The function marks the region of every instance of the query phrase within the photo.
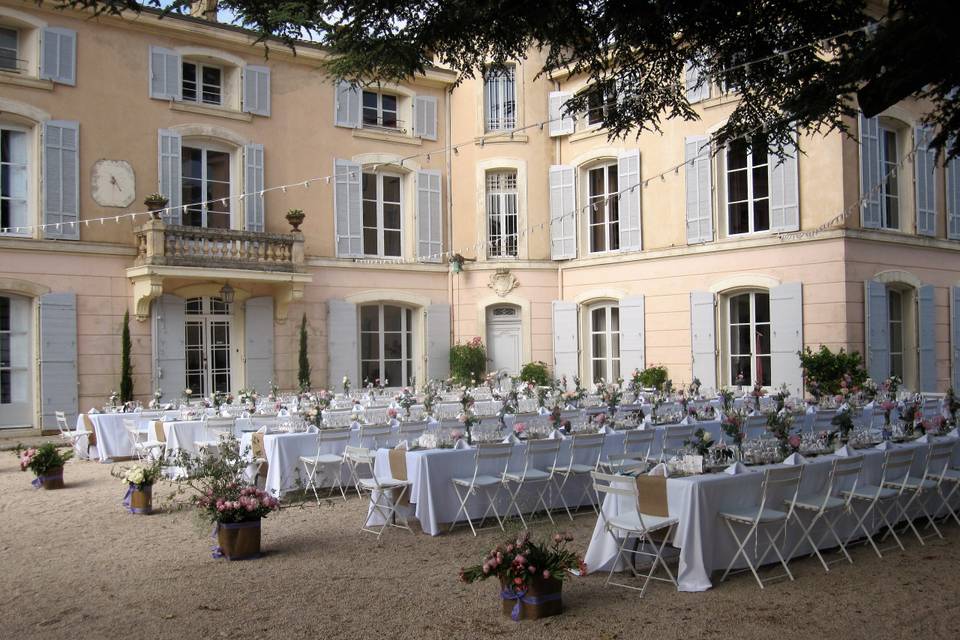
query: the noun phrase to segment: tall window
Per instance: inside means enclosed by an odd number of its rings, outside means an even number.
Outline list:
[[[229,229],[231,216],[230,204],[231,180],[230,153],[203,145],[188,145],[182,147],[182,202],[185,206],[182,218],[184,225],[212,228]]]
[[[881,154],[881,227],[888,229],[899,229],[899,195],[897,162],[898,164],[898,148],[896,131],[881,127],[880,132],[881,142],[880,146]]]
[[[619,237],[618,184],[617,163],[594,168],[589,170],[587,183],[588,191],[590,252],[594,253],[599,252],[619,250]]]
[[[32,413],[30,338],[31,324],[31,302],[28,298],[12,295],[0,295],[0,428],[29,426],[33,420]]]
[[[517,257],[518,230],[517,223],[517,172],[489,172],[487,178],[488,258]]]
[[[12,400],[12,336],[11,299],[7,297],[0,297],[0,404],[10,404]]]
[[[202,104],[221,105],[223,96],[223,69],[219,67],[190,61],[182,61],[182,101],[194,102]]]
[[[0,27],[0,70],[16,71],[20,69],[20,62],[18,58],[18,50],[19,34],[17,30],[7,27]]]
[[[360,306],[360,378],[373,382],[379,378],[383,384],[393,386],[404,386],[409,384],[413,373],[412,326],[412,310],[398,306],[386,304]]]
[[[755,137],[749,147],[746,141],[741,139],[731,143],[726,154],[727,184],[728,232],[732,235],[763,231],[770,229],[769,206],[769,192],[768,155],[766,142],[763,138]]]
[[[614,381],[620,377],[620,340],[619,309],[617,305],[609,304],[592,308],[590,312],[590,350],[591,374],[594,382],[598,382],[602,379],[608,381]]]
[[[890,356],[890,375],[904,379],[904,314],[903,309],[904,305],[902,292],[890,288],[888,292]]]
[[[28,224],[27,215],[27,132],[0,126],[0,234],[5,229],[10,233],[18,233],[16,227],[24,227]]]
[[[615,83],[611,81],[602,83],[590,89],[588,96],[588,110],[586,115],[587,125],[597,125],[602,124],[616,97],[615,87]]]
[[[365,255],[391,257],[401,256],[402,235],[401,176],[377,173],[362,173],[363,224],[363,251]]]
[[[771,386],[770,323],[769,294],[756,292],[733,296],[729,300],[729,384],[750,386],[758,382],[764,386]]]
[[[363,102],[362,115],[364,127],[380,127],[390,129],[395,129],[399,128],[398,111],[398,100],[395,95],[370,91],[363,91]]]
[[[516,127],[516,96],[515,67],[511,65],[500,69],[490,71],[486,74],[484,82],[485,106],[485,125],[486,131],[494,131],[510,129]]]

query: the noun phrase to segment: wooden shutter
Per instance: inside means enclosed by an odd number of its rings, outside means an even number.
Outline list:
[[[274,325],[273,321],[274,301],[270,295],[248,299],[245,304],[244,330],[245,350],[245,387],[255,389],[262,393],[269,392],[269,383],[274,377]]]
[[[862,201],[862,227],[867,228],[881,228],[881,204],[880,187],[882,179],[879,128],[878,118],[866,118],[861,111],[859,115],[860,169],[860,193]]]
[[[770,190],[770,230],[774,232],[789,232],[799,230],[799,198],[797,148],[795,143],[785,150],[787,155],[781,160],[772,154],[768,154]]]
[[[716,324],[715,315],[715,298],[713,292],[693,291],[690,295],[692,375],[700,381],[704,390],[717,389],[717,372],[715,328]]]
[[[937,392],[936,342],[935,327],[935,294],[933,285],[923,285],[917,289],[918,347],[918,366],[919,392]]]
[[[701,136],[685,137],[686,224],[688,245],[713,241],[712,183],[709,138]]]
[[[149,71],[150,75],[150,98],[177,100],[182,100],[182,73],[181,56],[177,52],[159,47],[151,46]]]
[[[244,196],[245,221],[247,231],[265,231],[265,206],[264,197],[261,193],[264,188],[264,149],[262,144],[249,144],[244,146],[244,160],[245,174],[244,192],[250,195]]]
[[[951,346],[951,367],[952,375],[951,380],[954,391],[960,393],[960,286],[954,286],[950,288],[950,324]]]
[[[75,423],[78,411],[77,336],[76,293],[52,293],[41,296],[39,300],[40,330],[40,351],[41,423],[43,430],[57,430],[55,411],[66,412],[68,424]]]
[[[932,236],[936,236],[936,183],[935,179],[936,159],[936,151],[929,146],[933,131],[928,127],[916,127],[914,131],[916,146],[916,153],[914,162],[916,214],[916,228],[918,234]]]
[[[437,98],[426,96],[417,96],[414,101],[414,135],[429,140],[437,140],[438,119]]]
[[[549,135],[553,137],[573,134],[575,129],[574,118],[572,115],[564,115],[564,105],[572,96],[570,92],[555,91],[549,93],[548,104],[549,130]]]
[[[426,372],[427,380],[444,380],[449,377],[450,369],[449,364],[451,343],[450,342],[451,325],[449,304],[432,304],[426,307],[424,314],[425,322],[426,352]]]
[[[791,282],[769,289],[771,329],[771,382],[775,387],[785,383],[793,396],[801,396],[803,389],[802,373],[798,353],[803,347],[803,331],[802,286],[800,282]]]
[[[335,176],[334,193],[336,248],[338,257],[358,257],[363,255],[362,242],[362,211],[361,190],[362,170],[360,164],[345,160],[336,159],[335,164]]]
[[[887,378],[890,372],[889,303],[887,289],[884,283],[870,280],[865,283],[865,334],[867,361],[867,372],[874,381],[881,381]]]
[[[550,199],[549,203],[550,219],[551,259],[556,260],[576,258],[576,212],[574,182],[575,171],[573,167],[565,165],[552,165],[549,171],[549,183]]]
[[[256,115],[271,116],[271,72],[269,67],[249,65],[244,68],[243,107],[244,111]]]
[[[620,351],[620,369],[622,377],[627,378],[635,368],[641,371],[645,368],[645,301],[644,296],[635,296],[622,299],[619,303]]]
[[[362,102],[361,101],[362,92],[359,87],[344,81],[339,81],[336,86],[335,99],[335,125],[343,127],[354,128],[360,127]]]
[[[552,301],[554,343],[553,347],[554,355],[554,366],[553,377],[558,379],[565,375],[570,380],[579,374],[579,361],[577,304],[573,302],[561,301]]]
[[[163,216],[166,222],[172,224],[181,224],[181,198],[182,194],[181,177],[182,168],[181,154],[182,140],[180,134],[172,130],[160,129],[158,135],[159,193],[168,199],[168,205],[169,211]]]
[[[58,83],[75,86],[76,82],[76,49],[77,35],[75,31],[63,28],[50,27],[42,29],[41,38],[40,77]]]
[[[949,239],[960,240],[960,158],[954,158],[947,162],[945,169],[946,179],[946,199],[947,233]],[[960,389],[955,390],[960,394]]]
[[[332,299],[327,301],[327,324],[328,368],[327,385],[332,388],[340,385],[342,378],[346,375],[354,385],[359,385],[359,359],[358,336],[359,330],[357,305],[342,300]]]
[[[442,224],[441,175],[439,171],[417,171],[416,176],[416,183],[417,205],[416,210],[417,244],[417,255],[420,260],[426,262],[440,262],[442,249]]]
[[[638,150],[629,150],[619,154],[617,167],[618,175],[618,185],[619,197],[619,239],[621,251],[640,251],[642,246],[641,188],[640,190],[640,155]]]
[[[687,100],[692,104],[710,98],[710,87],[709,78],[703,78],[698,66],[689,62],[684,65],[684,71],[686,95]]]
[[[152,302],[153,328],[153,349],[155,366],[154,377],[154,390],[161,389],[167,397],[178,397],[186,387],[185,326],[185,299],[169,294],[163,294]]]
[[[79,239],[79,123],[64,121],[46,121],[43,128],[43,196],[44,212],[43,223],[48,225],[44,231],[44,237],[63,239]]]

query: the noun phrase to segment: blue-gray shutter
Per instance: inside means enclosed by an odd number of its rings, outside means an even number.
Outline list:
[[[182,166],[182,139],[180,134],[172,130],[160,129],[158,133],[158,159],[159,193],[168,199],[168,211],[162,216],[166,222],[172,224],[180,224],[181,220],[182,190],[181,180]]]
[[[932,135],[931,127],[916,127],[914,131],[916,147],[916,151],[914,163],[915,180],[916,222],[917,233],[921,235],[936,236],[936,182],[935,178],[936,162],[936,151],[929,146]]]
[[[918,329],[918,352],[919,392],[937,392],[936,336],[935,331],[935,294],[933,285],[923,285],[917,289]]]
[[[687,100],[692,104],[710,98],[710,88],[709,77],[703,76],[700,71],[699,67],[695,64],[689,62],[684,65],[684,73],[686,96]]]
[[[890,373],[889,304],[887,289],[884,283],[870,280],[865,282],[865,330],[867,371],[872,380],[881,381],[887,378]]]
[[[684,153],[685,157],[686,223],[688,245],[713,241],[712,210],[712,183],[709,138],[701,136],[685,137]]]
[[[360,127],[361,120],[362,100],[361,102],[362,92],[360,87],[344,81],[340,81],[336,83],[335,96],[335,126],[354,128]]]
[[[444,380],[449,377],[450,369],[449,365],[451,344],[450,339],[451,330],[450,309],[450,304],[432,304],[427,306],[424,313],[425,323],[426,351],[426,374],[427,380]]]
[[[170,100],[182,100],[182,66],[180,54],[175,51],[166,49],[161,47],[151,46],[149,52],[150,98]]]
[[[881,202],[880,187],[882,179],[879,127],[878,118],[866,118],[861,111],[859,115],[860,171],[860,194],[862,201],[862,227],[876,229],[881,227]]]
[[[336,252],[337,257],[359,257],[363,256],[362,235],[362,208],[361,191],[362,169],[360,164],[346,160],[336,159],[334,170],[334,202],[335,218]]]
[[[802,373],[798,353],[803,346],[802,286],[800,282],[790,282],[770,289],[769,294],[771,325],[771,382],[775,387],[785,383],[794,396],[802,396]]]
[[[42,30],[41,37],[40,77],[58,83],[75,86],[76,82],[76,51],[77,35],[75,31],[69,29],[54,27],[47,27]]]
[[[552,308],[554,344],[554,366],[553,377],[558,379],[563,376],[570,380],[579,375],[579,353],[577,304],[573,302],[561,301],[552,301]]]
[[[417,257],[424,262],[440,262],[442,249],[442,208],[441,189],[442,179],[439,171],[418,171],[415,176],[416,180],[416,217],[417,239]]]
[[[786,154],[782,160],[772,155],[769,156],[770,206],[770,231],[775,232],[790,232],[799,230],[799,196],[798,173],[798,153],[795,143],[784,150]]]
[[[717,373],[715,327],[715,297],[713,293],[706,291],[692,291],[690,295],[692,377],[699,379],[704,390],[717,389]]]
[[[336,299],[327,300],[327,335],[328,359],[327,386],[331,388],[340,386],[341,381],[344,376],[348,377],[353,385],[359,385],[359,362],[360,356],[358,342],[359,327],[358,320],[358,310],[356,304]]]
[[[76,293],[51,293],[39,297],[40,330],[40,353],[41,425],[44,430],[57,430],[55,411],[66,412],[68,424],[74,424],[78,413],[77,328]]]
[[[272,296],[249,298],[245,304],[244,332],[245,342],[245,387],[255,389],[262,393],[269,392],[269,382],[274,379],[274,325],[273,321],[274,301]]]
[[[548,101],[549,135],[553,137],[573,134],[575,129],[574,118],[572,114],[564,115],[564,105],[572,96],[571,92],[554,91],[549,93]]]
[[[48,121],[44,123],[43,143],[44,159],[43,166],[44,224],[48,225],[44,231],[44,236],[48,238],[70,239],[79,240],[79,122]]]
[[[243,111],[256,115],[271,116],[271,74],[270,67],[249,65],[244,68],[243,83]]]
[[[549,170],[549,199],[551,256],[552,260],[572,259],[576,257],[576,224],[577,218],[576,211],[574,181],[575,171],[573,167],[565,165],[552,165]]]
[[[960,286],[954,286],[950,288],[950,308],[951,354],[952,387],[956,393],[960,393]]]
[[[645,299],[642,295],[620,299],[619,304],[620,352],[620,369],[622,377],[627,378],[635,368],[641,371],[646,368],[645,363]]]
[[[960,158],[954,158],[947,162],[945,169],[946,179],[946,199],[947,233],[949,239],[960,240]]]
[[[244,192],[248,194],[244,198],[245,217],[246,229],[250,231],[265,231],[265,206],[264,197],[261,193],[264,189],[264,149],[262,144],[249,144],[244,146],[244,157],[245,175]]]
[[[438,118],[437,98],[428,96],[417,96],[414,101],[414,135],[429,140],[437,140]]]
[[[161,389],[166,397],[179,397],[186,386],[185,327],[185,299],[169,294],[163,294],[152,302],[153,328],[153,349],[155,366],[154,375],[154,390]]]
[[[642,226],[640,176],[640,155],[638,150],[634,149],[621,152],[618,157],[618,185],[619,197],[619,245],[621,251],[639,251],[642,247]]]

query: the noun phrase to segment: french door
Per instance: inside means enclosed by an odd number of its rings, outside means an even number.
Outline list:
[[[186,387],[190,389],[194,396],[205,396],[218,392],[228,393],[231,389],[231,350],[232,318],[230,314],[230,306],[218,298],[205,298],[190,298],[186,302],[185,339],[186,361]]]

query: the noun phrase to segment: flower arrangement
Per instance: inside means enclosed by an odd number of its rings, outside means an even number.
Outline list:
[[[622,399],[622,391],[620,387],[612,384],[603,384],[601,388],[601,400],[608,409],[611,415],[614,415]]]
[[[861,386],[861,392],[867,401],[871,401],[875,399],[879,392],[879,386],[871,377],[866,378]]]
[[[885,426],[889,427],[891,423],[891,416],[892,410],[896,408],[897,404],[892,400],[888,399],[883,401],[880,405],[881,408],[884,412]]]
[[[552,389],[548,386],[536,386],[536,394],[537,404],[538,408],[545,408],[547,403],[548,398]]]
[[[849,434],[854,427],[851,410],[847,408],[839,410],[830,423],[838,428],[830,434],[830,439],[834,440],[838,438],[841,443],[846,443],[849,438]]]
[[[279,508],[279,500],[253,486],[246,486],[233,482],[223,486],[221,491],[215,492],[212,489],[197,499],[196,505],[212,523],[234,523],[255,520],[265,517],[271,512]]]
[[[776,393],[772,396],[775,403],[776,411],[781,413],[785,408],[787,399],[790,397],[790,392],[786,384],[784,382],[778,389]]]
[[[718,391],[718,395],[721,399],[721,403],[724,413],[729,412],[732,408],[734,395],[732,391],[724,387]]]
[[[395,397],[396,403],[404,410],[406,417],[410,416],[411,407],[416,403],[416,399],[412,391],[409,387],[404,387]]]
[[[154,409],[159,409],[161,405],[161,400],[163,396],[163,393],[161,389],[157,389],[153,394],[152,399],[149,404],[149,408]]]
[[[941,415],[936,415],[923,421],[923,428],[926,433],[934,435],[946,435],[948,430],[948,424],[945,418]]]
[[[917,424],[922,422],[922,413],[919,400],[915,399],[910,401],[906,401],[900,411],[900,419],[903,424],[903,430],[905,435],[910,436],[914,435]]]
[[[423,404],[425,412],[429,415],[433,415],[433,410],[441,395],[440,387],[440,383],[433,381],[429,381],[424,388],[424,395]]]
[[[63,465],[74,455],[72,450],[61,451],[50,442],[42,444],[38,447],[21,450],[18,445],[16,452],[19,457],[19,465],[22,472],[28,469],[33,472],[35,478],[32,482],[33,486],[38,488],[44,484],[46,478],[62,481],[62,469]],[[58,468],[61,472],[57,473]]]
[[[341,383],[344,395],[349,395],[351,387],[351,382],[349,376],[343,376]]]
[[[189,403],[192,397],[193,393],[192,389],[188,388],[186,388],[183,392],[183,396],[185,400]]]
[[[693,398],[699,397],[702,385],[701,381],[697,378],[695,376],[690,384],[689,389],[690,396]]]
[[[960,410],[960,403],[953,389],[954,388],[948,388],[944,401],[944,405],[950,416],[949,420],[952,425],[956,426],[958,422],[957,415]]]
[[[522,422],[515,422],[513,429],[513,434],[519,438],[523,436],[526,431],[526,424]]]
[[[515,415],[518,411],[519,398],[516,389],[511,389],[505,393],[499,394],[499,398],[501,402],[501,406],[497,413],[502,425],[506,415]]]
[[[158,461],[153,464],[148,466],[138,465],[123,468],[117,471],[111,470],[111,474],[128,484],[135,486],[138,490],[142,490],[144,487],[152,485],[161,477],[162,468]]]
[[[899,388],[902,384],[902,379],[897,376],[889,376],[881,385],[881,391],[890,397],[890,398],[895,400]]]
[[[257,398],[257,394],[255,389],[245,389],[247,388],[239,390],[237,397],[238,402],[242,405],[248,406],[255,405]]]
[[[547,417],[548,421],[554,429],[563,427],[560,422],[561,410],[559,405],[554,405],[550,413]]]
[[[778,448],[781,456],[785,457],[791,453],[795,452],[799,449],[801,442],[800,436],[792,432],[793,418],[789,413],[779,411],[768,414],[766,422],[767,429],[778,442]]]
[[[697,455],[706,457],[713,442],[713,438],[711,434],[702,428],[695,429],[692,439],[685,442],[685,445],[694,449]]]
[[[109,395],[108,402],[111,407],[115,407],[118,405],[120,398],[120,394],[116,390],[112,390]]]
[[[323,409],[317,405],[314,405],[307,410],[305,414],[303,414],[308,423],[318,428],[319,429],[324,427],[323,420]]]
[[[731,440],[735,447],[739,450],[745,438],[745,434],[743,430],[743,426],[745,419],[743,412],[738,410],[732,410],[724,414],[721,427],[725,435]]]

